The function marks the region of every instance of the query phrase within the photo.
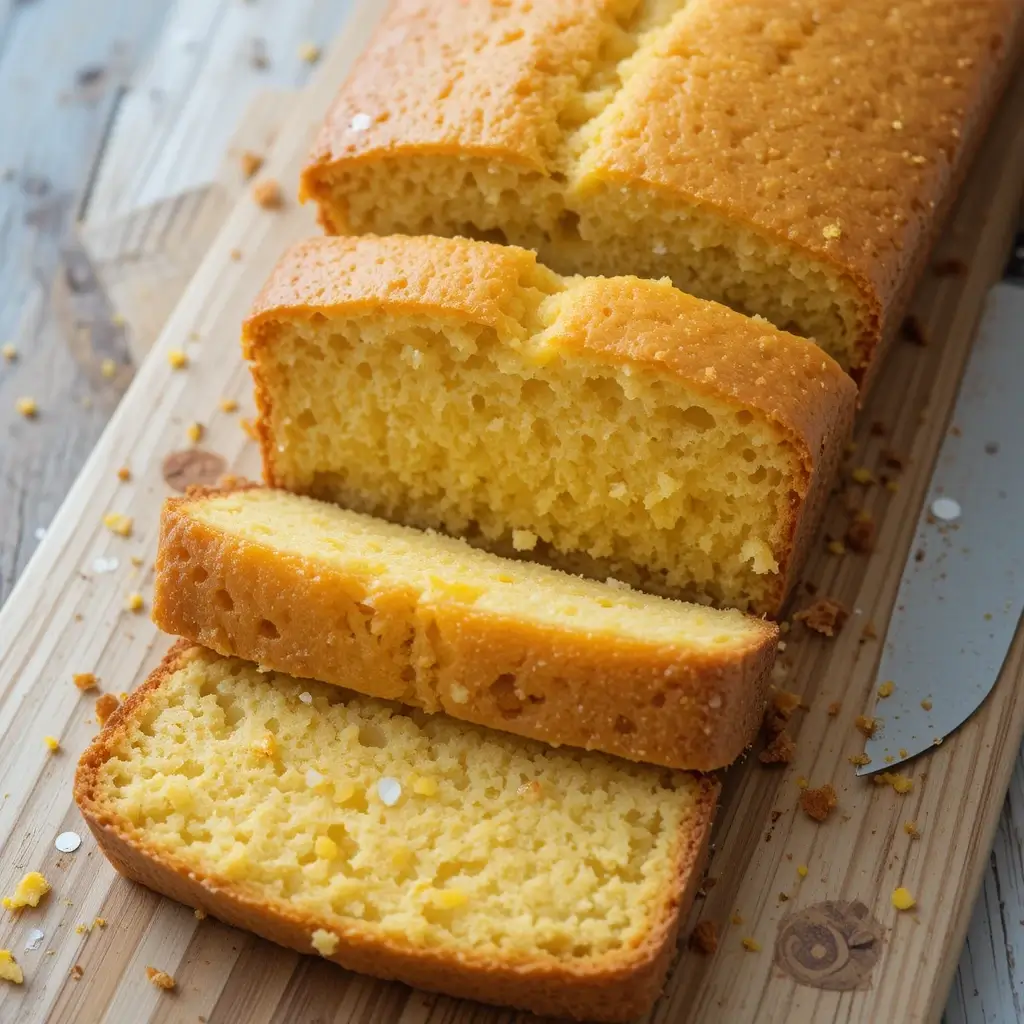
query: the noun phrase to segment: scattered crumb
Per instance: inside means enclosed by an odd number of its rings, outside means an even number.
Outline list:
[[[2,904],[5,909],[15,910],[27,907],[37,907],[42,898],[50,891],[50,885],[42,874],[38,872],[28,872],[17,885],[13,896],[3,898]]]
[[[230,260],[237,262],[241,261],[243,254],[241,250],[237,248],[232,248],[229,253]]]
[[[195,908],[194,915],[197,920],[204,920],[207,916],[207,912],[201,908]]]
[[[123,314],[116,312],[110,318],[110,324],[116,327],[124,327],[127,321]]]
[[[265,159],[260,155],[252,151],[246,150],[241,153],[239,160],[242,174],[246,180],[251,179],[262,168]]]
[[[894,908],[900,911],[906,911],[911,909],[917,904],[909,890],[903,887],[898,887],[892,894],[891,900]]]
[[[890,449],[884,449],[881,454],[886,467],[898,471],[902,471],[904,467],[904,459],[900,456]]]
[[[44,744],[52,754],[60,751],[60,741],[55,737],[50,735],[44,736]]]
[[[830,717],[836,717],[840,713],[842,706],[840,702],[836,701],[830,704],[827,709],[827,712]]]
[[[876,785],[891,785],[894,791],[901,795],[905,795],[913,790],[913,778],[894,772],[881,772],[872,777]]]
[[[318,62],[321,56],[321,49],[313,43],[307,42],[301,45],[298,52],[300,59],[306,63],[310,64],[314,64]]]
[[[891,480],[887,480],[885,483],[886,490],[892,493],[896,493],[899,489],[899,485],[897,481]]]
[[[830,813],[837,805],[837,796],[832,784],[826,784],[816,789],[806,789],[802,791],[799,802],[802,810],[812,819],[819,822],[824,822],[828,817]]]
[[[252,192],[253,199],[262,209],[273,210],[280,209],[283,205],[283,198],[280,186],[275,179],[266,179],[254,185]]]
[[[84,974],[84,970],[80,964],[75,964],[70,971],[70,977],[75,981],[80,980]]]
[[[887,680],[880,685],[878,692],[878,697],[884,699],[890,697],[894,691],[895,687],[893,680]]]
[[[854,469],[851,474],[851,478],[854,482],[865,486],[874,484],[876,480],[873,473],[866,467],[861,466]]]
[[[826,549],[830,554],[841,556],[845,554],[845,546],[843,540],[833,539],[827,542]]]
[[[334,954],[340,941],[338,935],[325,929],[317,929],[312,933],[311,940],[312,947],[323,956],[328,957]]]
[[[732,925],[737,926],[743,924],[743,918],[738,912],[734,912],[730,917],[730,921]]]
[[[25,396],[17,399],[15,403],[15,410],[23,417],[29,419],[35,418],[38,414],[38,405],[35,399],[31,397]]]
[[[788,894],[780,891],[778,894],[777,899],[780,903],[784,902],[788,902],[790,898]]]
[[[173,977],[168,973],[150,966],[146,966],[146,975],[151,984],[165,991],[172,991],[175,987],[176,983]]]
[[[107,693],[102,695],[97,699],[94,710],[96,717],[98,723],[103,726],[119,705],[119,699],[113,694]]]
[[[258,441],[259,437],[254,421],[246,418],[242,418],[238,421],[242,429],[251,440]]]
[[[0,353],[5,361],[9,363],[15,361],[18,356],[18,351],[15,345],[11,343],[5,343],[0,349]]]
[[[238,402],[234,399],[225,397],[220,399],[219,404],[220,410],[226,413],[232,413],[238,410]]]
[[[801,879],[807,877],[809,870],[806,865],[801,864],[797,866],[797,871],[798,875]]]
[[[718,939],[716,927],[711,920],[702,920],[697,923],[689,939],[690,948],[705,955],[712,955],[716,952],[718,945]]]
[[[930,711],[933,706],[932,700],[925,698],[919,703],[923,710]]]
[[[173,349],[168,352],[168,362],[172,369],[179,370],[188,366],[189,360],[185,352],[179,349]]]
[[[755,939],[751,937],[745,937],[741,939],[741,943],[744,949],[749,952],[758,952],[762,949],[760,943]]]
[[[869,554],[874,550],[876,534],[876,525],[870,514],[862,511],[857,514],[848,526],[844,539],[846,546],[852,551],[862,554]]]
[[[75,934],[82,935],[89,931],[89,926],[84,923],[79,923],[75,928]]]
[[[794,615],[794,620],[801,621],[810,629],[828,637],[834,637],[849,617],[849,609],[832,597],[819,597],[811,605]]]
[[[107,358],[102,361],[100,370],[103,377],[107,379],[112,379],[116,374],[117,370],[117,366],[114,360],[109,358]]]
[[[127,596],[124,607],[128,612],[137,613],[143,610],[144,606],[144,600],[142,596],[139,592],[132,592]]]
[[[794,758],[796,750],[796,745],[789,733],[784,730],[776,735],[758,755],[760,762],[766,765],[782,765],[791,763]]]
[[[98,679],[94,673],[87,672],[85,673],[77,673],[73,675],[73,682],[77,689],[84,692],[95,688],[98,684]]]
[[[106,919],[101,917],[96,917],[93,922],[92,927],[102,929],[106,927],[107,923]]]
[[[122,466],[117,471],[117,477],[122,482],[129,482],[132,478],[131,470],[126,466]]]
[[[870,738],[873,736],[877,728],[877,720],[872,717],[861,715],[855,719],[854,725],[856,729],[862,733],[865,737]]]
[[[770,704],[779,715],[788,720],[794,711],[801,707],[802,699],[800,695],[794,692],[781,690],[777,690],[771,694]]]
[[[22,968],[16,962],[10,950],[4,949],[0,949],[0,980],[6,981],[19,985],[24,983],[24,976]]]
[[[126,538],[131,537],[133,530],[133,518],[119,513],[109,513],[104,516],[103,521],[104,526],[113,533],[119,536]]]
[[[861,634],[861,640],[876,639],[878,635],[875,625],[869,620],[862,629]]]
[[[864,766],[871,763],[871,758],[866,753],[854,754],[848,758],[849,763],[855,766]]]
[[[921,838],[921,834],[915,821],[906,821],[903,827],[906,834],[912,839],[917,839]]]
[[[145,560],[140,556],[136,555],[132,555],[130,558],[131,563],[136,569],[142,566]]]
[[[799,776],[795,781],[796,786],[800,789],[803,790],[807,789],[809,785],[809,780],[803,776]]]
[[[203,437],[205,429],[203,425],[197,422],[191,422],[187,428],[186,433],[190,442],[194,444],[199,442]]]

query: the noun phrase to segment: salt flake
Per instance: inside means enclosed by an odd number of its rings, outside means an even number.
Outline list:
[[[299,700],[305,704],[311,705],[313,700],[312,695],[308,691],[304,691],[299,694]]]
[[[74,852],[81,846],[82,840],[81,836],[73,831],[68,831],[60,834],[55,840],[54,844],[57,850],[62,853],[70,853]]]
[[[41,929],[35,928],[28,933],[26,944],[24,948],[27,951],[36,951],[41,947],[45,934]]]
[[[387,806],[394,806],[398,801],[401,796],[402,788],[398,780],[392,777],[383,777],[378,782],[377,787],[378,795],[383,803]]]
[[[934,500],[931,505],[931,512],[938,519],[945,521],[953,521],[960,517],[962,510],[960,504],[954,499],[946,497],[941,497]]]
[[[350,130],[354,132],[361,132],[366,130],[370,127],[371,119],[369,115],[365,113],[358,113],[352,117],[350,124]]]

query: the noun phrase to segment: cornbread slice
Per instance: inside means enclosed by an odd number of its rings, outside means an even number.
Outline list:
[[[563,278],[540,265],[527,250],[460,239],[367,236],[310,240],[291,249],[277,267],[244,327],[243,342],[255,379],[266,482],[414,526],[439,528],[508,555],[524,551],[557,567],[602,579],[611,576],[652,592],[771,614],[779,610],[813,534],[852,423],[857,389],[831,358],[809,342],[676,290],[670,284],[631,278]]]
[[[146,683],[129,697],[79,762],[75,799],[106,856],[126,877],[296,951],[321,954],[344,967],[454,995],[526,1008],[538,1013],[608,1021],[628,1020],[648,1010],[662,986],[679,928],[700,878],[718,787],[709,780],[589,753],[562,751],[271,672],[188,645],[178,645]]]
[[[545,741],[593,749],[671,767],[708,771],[730,765],[752,741],[760,724],[778,633],[776,626],[738,613],[685,604],[567,575],[539,565],[503,559],[453,539],[400,526],[281,491],[253,488],[225,492],[197,491],[187,497],[170,499],[164,507],[153,603],[153,620],[165,631],[268,667]]]
[[[546,0],[527,4],[466,0],[454,18],[446,5],[396,0],[328,115],[302,178],[301,196],[317,201],[321,222],[330,233],[463,234],[535,248],[544,262],[563,273],[670,277],[679,288],[753,314],[815,340],[859,378],[872,366],[883,337],[891,336],[1019,50],[1021,0],[743,0]]]

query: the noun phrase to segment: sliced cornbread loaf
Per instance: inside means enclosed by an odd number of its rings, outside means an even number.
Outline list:
[[[661,989],[678,931],[700,877],[718,787],[708,780],[593,754],[563,751],[310,683],[182,644],[117,712],[79,762],[75,799],[104,852],[120,872],[151,888],[300,952],[318,953],[348,968],[450,994],[553,1014],[607,1021],[627,1020],[647,1011]]]
[[[708,771],[729,765],[749,746],[760,723],[778,628],[735,611],[714,611],[570,576],[539,565],[502,559],[452,539],[403,527],[285,492],[254,488],[221,493],[201,492],[165,504],[153,602],[153,620],[165,631],[280,670],[556,744],[567,744],[673,767]]]
[[[563,273],[667,275],[683,290],[720,301],[814,339],[860,377],[895,324],[1013,61],[1024,8],[1020,0],[857,0],[622,0],[501,3],[467,0],[454,18],[444,5],[397,0],[330,112],[303,176],[302,194],[315,199],[328,232],[466,234],[535,248],[544,262]]]
[[[266,482],[416,526],[442,528],[510,555],[521,550],[557,566],[600,578],[610,576],[658,593],[770,613],[778,611],[810,541],[851,425],[856,388],[833,360],[811,343],[674,289],[669,283],[627,278],[563,278],[541,266],[527,250],[459,239],[366,236],[312,240],[291,249],[280,262],[244,328],[244,344],[255,378]]]

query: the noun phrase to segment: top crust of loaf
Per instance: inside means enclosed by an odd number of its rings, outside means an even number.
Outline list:
[[[912,279],[996,97],[1024,22],[1024,5],[1017,0],[959,3],[938,0],[764,0],[578,4],[575,0],[494,4],[471,0],[453,18],[445,6],[397,0],[328,115],[303,177],[302,195],[315,195],[336,167],[395,157],[425,155],[480,156],[542,175],[565,174],[570,201],[600,184],[644,190],[656,204],[701,206],[829,266],[861,295],[861,331],[853,366],[865,366]],[[583,117],[572,107],[596,82],[603,90],[598,112]],[[605,57],[601,44],[611,33],[620,51]],[[322,210],[332,231],[345,229]]]
[[[800,452],[809,478],[823,451],[851,420],[857,388],[834,360],[812,343],[720,305],[686,295],[665,282],[628,278],[563,278],[539,264],[530,250],[462,239],[368,236],[315,238],[292,246],[283,256],[258,297],[242,331],[246,358],[253,359],[263,338],[263,327],[281,319],[374,314],[436,316],[440,321],[471,322],[494,328],[505,343],[523,343],[534,330],[534,343],[620,366],[631,365],[663,374],[698,392],[762,415]],[[539,306],[542,298],[560,294],[555,325],[541,324]]]

